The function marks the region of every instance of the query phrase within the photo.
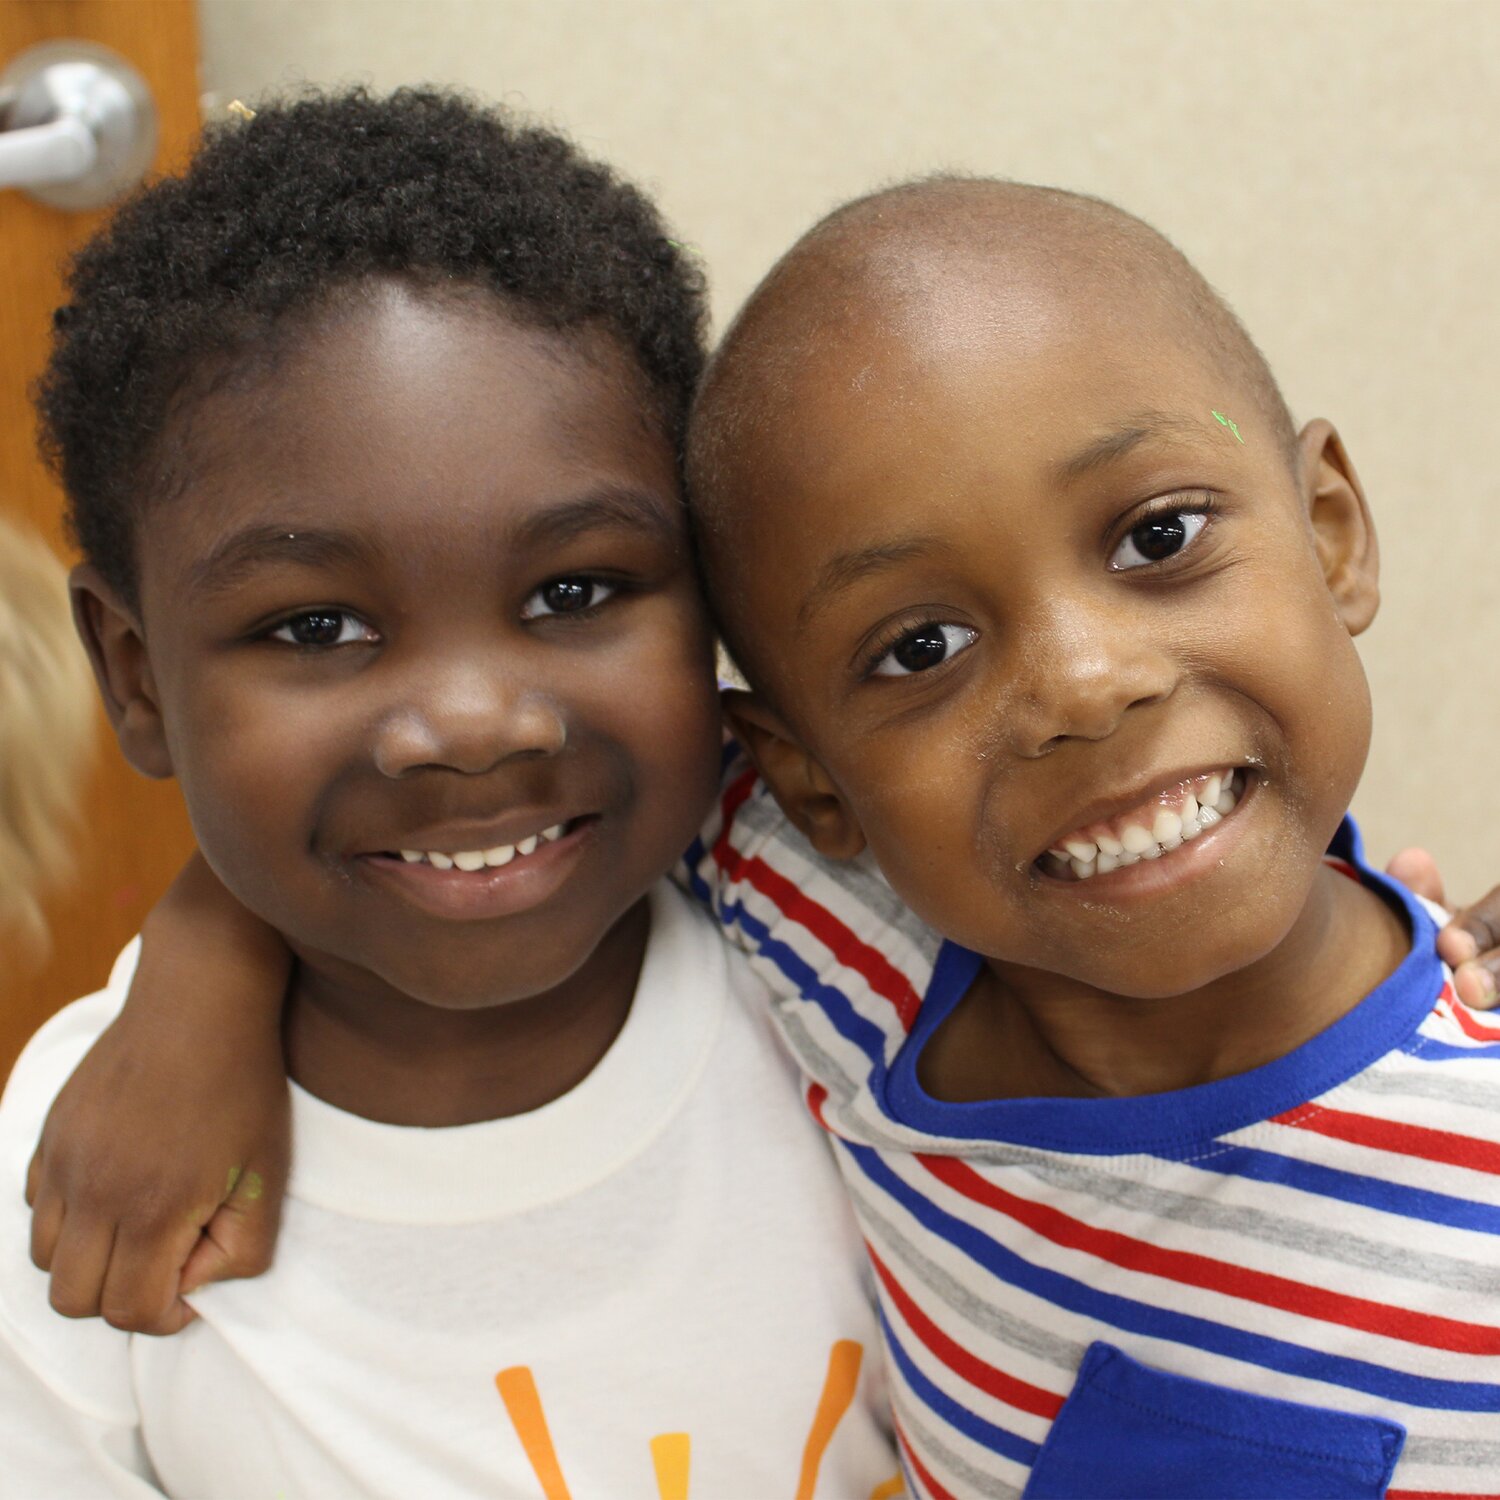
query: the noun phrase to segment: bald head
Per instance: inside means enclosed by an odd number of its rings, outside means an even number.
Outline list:
[[[1250,402],[1260,430],[1292,458],[1296,431],[1270,369],[1239,321],[1179,250],[1149,225],[1103,200],[1055,189],[984,179],[940,177],[914,182],[852,201],[817,224],[781,259],[753,293],[724,337],[700,389],[689,441],[689,481],[699,522],[711,532],[732,506],[744,476],[761,465],[765,444],[798,401],[798,389],[831,344],[876,327],[894,339],[924,344],[930,358],[942,358],[944,339],[961,340],[977,321],[1015,348],[1039,337],[1069,308],[1089,307],[1102,330],[1100,355],[1107,356],[1110,327],[1124,340],[1144,321],[1164,325],[1222,372],[1226,387]]]

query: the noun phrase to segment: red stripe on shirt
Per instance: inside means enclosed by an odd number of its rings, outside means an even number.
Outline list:
[[[1446,1001],[1442,1013],[1451,1017],[1468,1038],[1493,1044],[1500,1043],[1500,1025],[1486,1026],[1465,1005],[1458,1001],[1451,987],[1445,984],[1443,992],[1439,999],[1440,1003]]]
[[[1030,1228],[1048,1240],[1127,1269],[1308,1317],[1419,1345],[1470,1354],[1500,1355],[1500,1328],[1469,1323],[1347,1295],[1193,1253],[1154,1246],[1117,1232],[1094,1228],[1062,1212],[1008,1193],[957,1159],[922,1155],[916,1158],[932,1175],[973,1201],[993,1209]]]
[[[715,844],[711,855],[727,879],[745,881],[774,904],[784,916],[816,937],[842,965],[860,975],[872,991],[891,1003],[903,1029],[909,1031],[922,1000],[909,979],[875,948],[861,941],[825,907],[805,895],[792,882],[758,858],[745,856],[730,842],[728,830],[735,810],[743,803],[755,781],[753,775],[735,780],[725,792],[722,803],[725,829]]]
[[[736,813],[749,797],[757,781],[757,773],[750,768],[737,777],[726,786],[720,798],[721,822],[721,832],[715,846],[715,852],[732,847],[729,843],[729,837]]]
[[[955,1496],[937,1481],[931,1473],[920,1461],[900,1422],[893,1414],[892,1420],[896,1435],[907,1465],[916,1476],[924,1488],[934,1500],[956,1500]]]
[[[1385,1493],[1385,1500],[1500,1500],[1500,1495],[1493,1491],[1477,1492],[1441,1492],[1388,1489]]]
[[[1011,1376],[975,1356],[954,1340],[927,1316],[895,1278],[868,1241],[866,1247],[878,1276],[904,1320],[929,1351],[945,1365],[970,1384],[1012,1407],[1049,1420],[1055,1419],[1063,1404],[1064,1397]]]
[[[1485,1141],[1439,1130],[1306,1104],[1275,1118],[1273,1122],[1323,1136],[1395,1154],[1500,1175],[1500,1143]]]
[[[823,1085],[815,1083],[809,1083],[806,1094],[806,1100],[809,1111],[817,1124],[825,1130],[829,1129],[823,1113],[823,1106],[828,1096],[828,1091]]]

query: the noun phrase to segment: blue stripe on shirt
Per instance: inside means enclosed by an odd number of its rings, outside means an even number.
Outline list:
[[[772,937],[766,925],[750,914],[740,902],[724,901],[717,911],[726,928],[738,925],[753,944],[756,957],[774,965],[804,998],[817,1005],[841,1036],[860,1049],[871,1061],[873,1086],[877,1086],[886,1069],[884,1060],[886,1037],[880,1027],[860,1014],[841,990],[820,980],[815,970],[788,945]]]
[[[1313,1195],[1359,1205],[1397,1216],[1500,1236],[1500,1208],[1485,1204],[1248,1147],[1225,1145],[1206,1156],[1197,1148],[1198,1159],[1155,1152],[1163,1160],[1181,1161],[1209,1172],[1275,1184]]]
[[[1302,1346],[1097,1290],[1061,1273],[1038,1267],[938,1206],[893,1172],[873,1149],[845,1142],[845,1148],[873,1184],[904,1207],[923,1228],[940,1237],[1002,1281],[1055,1305],[1119,1329],[1196,1348],[1302,1378],[1317,1380],[1416,1406],[1444,1410],[1492,1412],[1500,1408],[1500,1386],[1423,1377]],[[1169,1294],[1173,1284],[1163,1279],[1163,1292]]]
[[[949,1425],[988,1449],[1028,1466],[1035,1462],[1039,1449],[1038,1445],[981,1418],[946,1393],[923,1373],[900,1343],[882,1305],[878,1310],[886,1346],[896,1366],[915,1396],[929,1409]]]
[[[1471,1060],[1492,1063],[1500,1062],[1500,1042],[1463,1046],[1446,1043],[1430,1037],[1419,1036],[1405,1049],[1411,1056],[1427,1061]]]

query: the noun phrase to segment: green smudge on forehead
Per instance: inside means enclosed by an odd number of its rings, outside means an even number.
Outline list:
[[[1243,445],[1244,441],[1235,422],[1217,410],[1212,410],[1211,415],[1219,424],[1225,427],[1233,434],[1237,441]]]

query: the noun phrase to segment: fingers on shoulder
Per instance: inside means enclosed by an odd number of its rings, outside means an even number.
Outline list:
[[[1481,900],[1458,914],[1439,938],[1440,953],[1455,967],[1455,987],[1461,1001],[1475,1009],[1494,1009],[1500,1001],[1500,887],[1496,887]]]
[[[183,1266],[198,1238],[196,1231],[174,1236],[144,1233],[123,1227],[116,1234],[100,1294],[99,1314],[115,1328],[134,1333],[164,1335],[177,1332],[192,1315],[179,1296]]]

